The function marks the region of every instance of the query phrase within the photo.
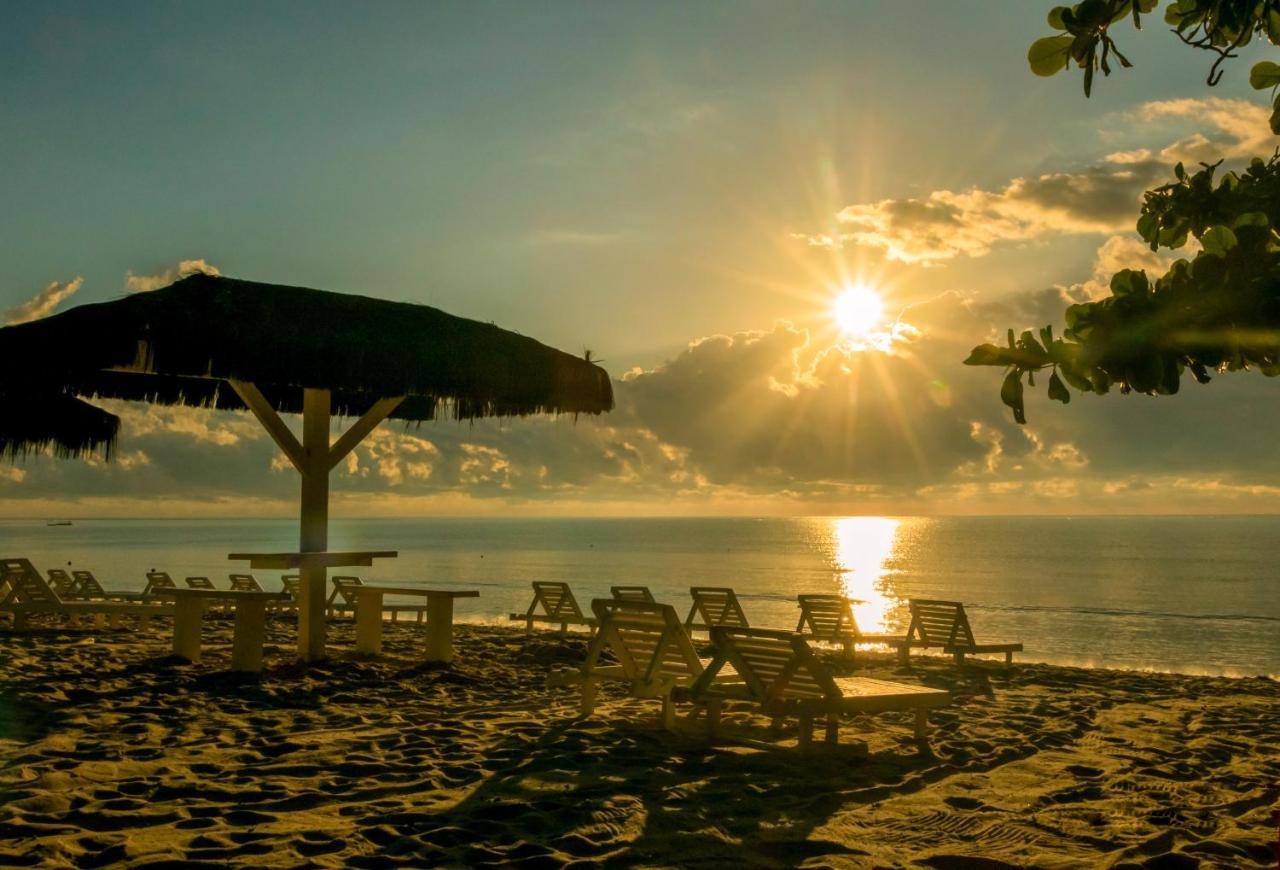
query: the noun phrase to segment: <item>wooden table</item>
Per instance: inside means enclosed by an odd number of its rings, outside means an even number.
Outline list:
[[[427,597],[427,633],[425,661],[449,663],[453,659],[452,634],[453,602],[455,598],[479,598],[480,592],[472,590],[441,590],[391,586],[363,585],[352,588],[356,597],[356,653],[376,655],[381,653],[382,611],[383,596],[388,594]]]
[[[265,612],[267,603],[289,599],[285,592],[241,591],[214,589],[175,589],[156,590],[156,594],[175,598],[173,654],[194,663],[200,662],[202,619],[207,601],[229,601],[235,605],[235,615],[231,669],[235,671],[260,672],[262,668],[263,648],[265,640]]]

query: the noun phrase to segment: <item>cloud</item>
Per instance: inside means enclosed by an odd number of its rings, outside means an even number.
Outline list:
[[[881,249],[890,260],[928,265],[959,257],[983,257],[998,244],[1024,242],[1055,236],[1114,233],[1132,228],[1144,190],[1168,178],[1172,163],[1243,159],[1272,154],[1278,141],[1269,131],[1267,106],[1239,99],[1205,98],[1148,102],[1120,119],[1152,128],[1169,121],[1192,121],[1202,128],[1160,148],[1140,147],[1108,154],[1099,163],[1082,169],[1015,178],[999,189],[936,190],[920,198],[891,199],[848,205],[835,215],[835,231],[821,234],[793,233],[795,237],[819,247],[834,248],[853,245]]]
[[[1209,134],[1197,131],[1161,149],[1158,158],[1168,164],[1179,162],[1214,162],[1220,159],[1235,160],[1269,156],[1277,148],[1277,139],[1269,127],[1270,108],[1262,104],[1240,99],[1210,97],[1166,100],[1146,103],[1133,114],[1139,122],[1150,123],[1165,120],[1188,120],[1209,128]]]
[[[1059,172],[1015,179],[999,190],[991,191],[974,188],[963,191],[937,190],[920,199],[890,199],[847,206],[836,215],[838,232],[835,236],[796,234],[813,246],[836,247],[853,244],[882,249],[890,260],[927,265],[959,256],[984,257],[998,243],[1026,241],[1052,235],[1110,233],[1132,226],[1142,193],[1167,171],[1161,163],[1149,160],[1141,162],[1104,164],[1076,172]]]
[[[136,275],[131,271],[126,274],[125,287],[129,292],[148,292],[168,286],[176,281],[193,274],[200,273],[216,276],[221,275],[220,270],[203,259],[181,260],[177,265],[152,275]]]
[[[53,313],[60,304],[81,289],[84,279],[78,276],[68,282],[52,281],[28,301],[7,309],[0,313],[0,320],[5,325],[13,325],[43,318]]]

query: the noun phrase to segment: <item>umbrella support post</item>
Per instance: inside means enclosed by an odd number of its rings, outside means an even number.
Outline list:
[[[331,393],[327,390],[306,388],[303,397],[303,437],[301,443],[254,384],[236,380],[228,380],[232,387],[298,471],[301,477],[300,552],[325,552],[328,547],[329,472],[404,400],[404,396],[381,398],[335,442],[330,446]],[[298,655],[304,663],[325,659],[327,570],[324,566],[304,565],[299,568]]]
[[[304,463],[301,473],[301,499],[300,552],[324,552],[328,547],[329,458],[330,394],[329,390],[305,389],[304,396],[302,452]],[[325,597],[327,582],[327,572],[324,566],[307,565],[300,568],[300,596],[298,634],[298,656],[304,663],[325,659]]]

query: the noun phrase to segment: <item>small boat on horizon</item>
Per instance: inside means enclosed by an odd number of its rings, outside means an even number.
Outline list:
[[[67,520],[69,521],[50,521],[45,524],[48,526],[72,526],[74,522]]]

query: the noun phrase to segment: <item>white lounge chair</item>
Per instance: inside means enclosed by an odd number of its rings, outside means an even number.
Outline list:
[[[695,630],[708,630],[714,627],[748,627],[749,623],[734,590],[728,587],[691,587],[690,592],[693,603],[685,622],[686,629],[691,632]]]
[[[1023,651],[1023,644],[1019,642],[988,642],[978,643],[975,638],[962,603],[955,601],[912,599],[909,603],[911,620],[905,642],[900,648],[900,656],[904,664],[908,662],[909,648],[942,648],[944,652],[953,654],[956,664],[963,664],[966,655],[984,653],[1004,653],[1006,667],[1012,663],[1013,653]]]
[[[673,607],[669,605],[613,598],[592,600],[597,630],[589,645],[584,663],[579,669],[553,671],[548,681],[551,686],[576,685],[581,687],[581,714],[588,717],[594,711],[597,685],[601,681],[618,681],[628,684],[630,692],[636,698],[660,698],[662,702],[662,724],[667,729],[674,727],[673,692],[678,687],[689,687],[702,673],[704,667]],[[617,663],[601,664],[601,657],[607,650]]]
[[[594,631],[597,621],[583,613],[567,583],[555,581],[532,581],[534,597],[525,613],[511,613],[508,618],[512,621],[523,621],[526,625],[526,633],[532,633],[534,622],[559,624],[562,636],[567,633],[569,625],[585,625]]]
[[[109,617],[113,627],[125,616],[147,618],[173,614],[173,606],[135,601],[105,600],[63,600],[32,565],[29,560],[18,558],[0,559],[0,613],[9,613],[14,630],[21,631],[28,627],[30,616],[38,614],[49,614],[71,618],[89,615],[99,619]]]
[[[706,704],[709,734],[717,735],[720,710],[722,700],[743,700],[757,703],[763,712],[778,721],[792,715],[799,719],[799,744],[802,749],[811,745],[814,717],[826,718],[826,743],[837,744],[840,716],[846,713],[866,714],[897,710],[915,711],[915,737],[924,738],[927,732],[927,710],[950,703],[948,691],[866,678],[835,678],[799,634],[778,630],[739,628],[713,628],[710,633],[717,652],[690,690],[691,699]],[[741,683],[716,680],[722,669],[730,664],[741,678]]]
[[[610,586],[611,594],[614,599],[622,600],[646,602],[653,603],[655,599],[648,586],[635,585],[637,586]]]
[[[850,599],[836,594],[802,594],[797,596],[801,612],[796,631],[817,640],[841,645],[846,656],[853,658],[858,644],[884,644],[899,649],[906,643],[906,634],[866,633],[859,630],[852,608]]]

